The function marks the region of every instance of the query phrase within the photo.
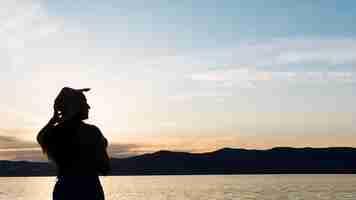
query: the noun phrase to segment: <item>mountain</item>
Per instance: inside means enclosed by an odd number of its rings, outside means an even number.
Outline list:
[[[268,150],[253,150],[225,148],[220,150],[208,153],[195,154],[180,152],[159,151],[155,153],[123,159],[114,159],[112,162],[113,169],[111,173],[116,175],[135,174],[140,174],[144,175],[149,174],[259,174],[282,173],[356,173],[356,148],[299,148],[279,147]]]
[[[205,153],[194,153],[163,151],[126,158],[113,158],[111,161],[112,171],[110,175],[178,175],[201,174],[275,174],[286,173],[290,174],[309,173],[356,173],[356,148],[341,147],[325,148],[300,148],[278,147],[267,150],[253,150],[224,148],[213,152]],[[0,176],[46,176],[55,174],[55,168],[53,164],[33,162],[0,161]]]

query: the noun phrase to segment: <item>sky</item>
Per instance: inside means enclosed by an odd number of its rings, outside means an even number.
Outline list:
[[[35,139],[36,135],[52,116],[54,99],[62,87],[92,88],[86,95],[91,108],[87,123],[96,124],[110,141],[110,155],[117,156],[156,151],[161,149],[178,151],[199,152],[211,151],[224,147],[258,149],[266,149],[278,146],[307,147],[356,146],[356,29],[354,25],[356,18],[356,1],[338,1],[304,0],[292,1],[272,0],[267,2],[235,0],[176,1],[110,0],[101,1],[1,0],[0,6],[0,89],[2,93],[0,103],[0,159],[29,159],[40,154]]]

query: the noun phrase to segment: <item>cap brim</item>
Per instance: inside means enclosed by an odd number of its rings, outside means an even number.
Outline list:
[[[85,92],[90,91],[91,88],[84,88],[82,89],[77,89],[77,91],[81,92]]]

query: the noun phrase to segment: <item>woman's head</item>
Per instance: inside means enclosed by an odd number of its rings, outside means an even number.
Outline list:
[[[81,89],[75,89],[67,87],[64,87],[60,92],[58,95],[55,100],[54,107],[55,111],[60,113],[64,119],[64,120],[68,120],[76,118],[77,119],[84,120],[88,118],[88,114],[90,107],[87,102],[86,98],[83,92],[89,91],[90,89],[89,88]]]

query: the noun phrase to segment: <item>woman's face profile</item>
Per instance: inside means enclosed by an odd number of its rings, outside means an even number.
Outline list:
[[[87,119],[88,119],[90,106],[89,105],[87,102],[86,98],[85,97],[83,93],[81,96],[81,100],[79,113],[80,119],[84,120]]]

